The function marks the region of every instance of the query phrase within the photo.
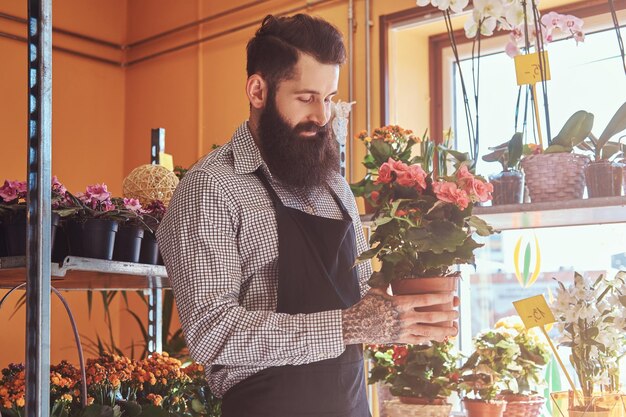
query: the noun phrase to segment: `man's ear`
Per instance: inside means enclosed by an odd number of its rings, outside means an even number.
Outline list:
[[[250,103],[253,108],[259,109],[263,108],[267,99],[268,90],[268,86],[266,81],[258,74],[253,74],[247,79],[246,88],[246,93],[248,97]]]

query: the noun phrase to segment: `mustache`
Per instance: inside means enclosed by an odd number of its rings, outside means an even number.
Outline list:
[[[330,131],[330,123],[326,123],[325,125],[321,126],[313,122],[303,122],[298,124],[293,128],[293,132],[297,134],[308,132],[315,132],[316,135],[325,134]]]

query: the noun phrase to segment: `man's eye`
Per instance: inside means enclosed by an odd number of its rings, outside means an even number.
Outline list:
[[[309,97],[299,97],[299,100],[304,103],[311,103],[313,101],[313,97],[311,96]]]

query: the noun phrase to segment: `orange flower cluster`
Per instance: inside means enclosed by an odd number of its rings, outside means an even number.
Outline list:
[[[129,381],[135,369],[136,364],[128,358],[112,354],[106,354],[95,359],[88,359],[86,368],[87,386],[98,385],[109,385],[114,388],[119,388],[122,382]]]
[[[0,379],[0,406],[6,409],[22,408],[25,404],[25,372],[23,364],[9,364],[8,368],[2,369],[2,379]]]
[[[389,125],[374,129],[374,130],[370,138],[366,130],[361,131],[357,136],[357,138],[365,142],[370,142],[373,140],[381,140],[388,143],[399,143],[408,141],[412,141],[417,143],[421,142],[421,138],[415,136],[411,130],[401,128],[400,126],[394,125]]]
[[[151,356],[137,363],[132,375],[133,379],[141,384],[143,390],[143,384],[148,384],[152,386],[159,385],[165,386],[174,384],[190,382],[191,380],[183,371],[181,367],[182,363],[178,359],[170,357],[166,352],[160,353],[152,353]]]

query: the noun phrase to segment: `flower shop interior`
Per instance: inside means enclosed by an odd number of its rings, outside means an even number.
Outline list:
[[[626,416],[626,395],[620,385],[626,366],[619,366],[626,350],[626,166],[626,62],[624,56],[626,0],[188,0],[176,2],[161,0],[31,0],[0,2],[0,142],[0,301],[0,416],[22,417],[29,397],[36,416],[120,415],[119,400],[124,400],[124,416],[220,416],[220,401],[209,392],[200,364],[191,364],[174,301],[158,252],[144,259],[147,231],[134,260],[92,259],[87,252],[66,258],[52,250],[51,282],[61,296],[11,290],[31,278],[38,242],[25,240],[25,216],[20,229],[13,222],[17,206],[26,207],[28,168],[34,142],[47,135],[51,147],[38,149],[54,187],[36,197],[64,216],[58,193],[72,192],[74,203],[83,207],[91,196],[113,196],[105,203],[120,206],[127,222],[140,217],[132,206],[141,201],[147,230],[155,230],[167,204],[156,204],[155,181],[166,181],[168,198],[188,168],[227,141],[250,112],[246,94],[246,45],[266,15],[312,14],[330,22],[342,32],[348,55],[340,73],[336,100],[349,104],[340,146],[342,174],[351,185],[372,250],[361,256],[375,265],[371,282],[385,288],[404,265],[391,252],[418,255],[412,271],[433,271],[420,260],[450,254],[443,275],[453,267],[459,303],[458,337],[424,346],[365,345],[368,402],[373,417],[426,416]],[[28,96],[39,74],[29,66],[29,28],[38,23],[28,6],[49,11],[39,24],[51,33],[51,91]],[[44,355],[52,366],[51,379],[37,382],[38,394],[25,394],[24,362],[47,365]],[[51,103],[51,114],[40,135],[32,136],[32,109]],[[27,320],[28,304],[39,299],[47,314]],[[454,231],[443,227],[436,214],[460,219]],[[91,406],[108,403],[119,407],[82,414],[88,398]],[[73,230],[54,226],[71,241]],[[407,185],[414,192],[393,201]],[[86,378],[79,376],[82,355],[86,364]],[[387,243],[393,233],[399,242],[394,249]],[[171,376],[149,385],[155,374]],[[50,395],[50,404],[42,405],[39,395]],[[82,342],[82,353],[75,345],[75,331]],[[142,389],[127,382],[140,377]],[[494,407],[472,411],[478,403]]]

